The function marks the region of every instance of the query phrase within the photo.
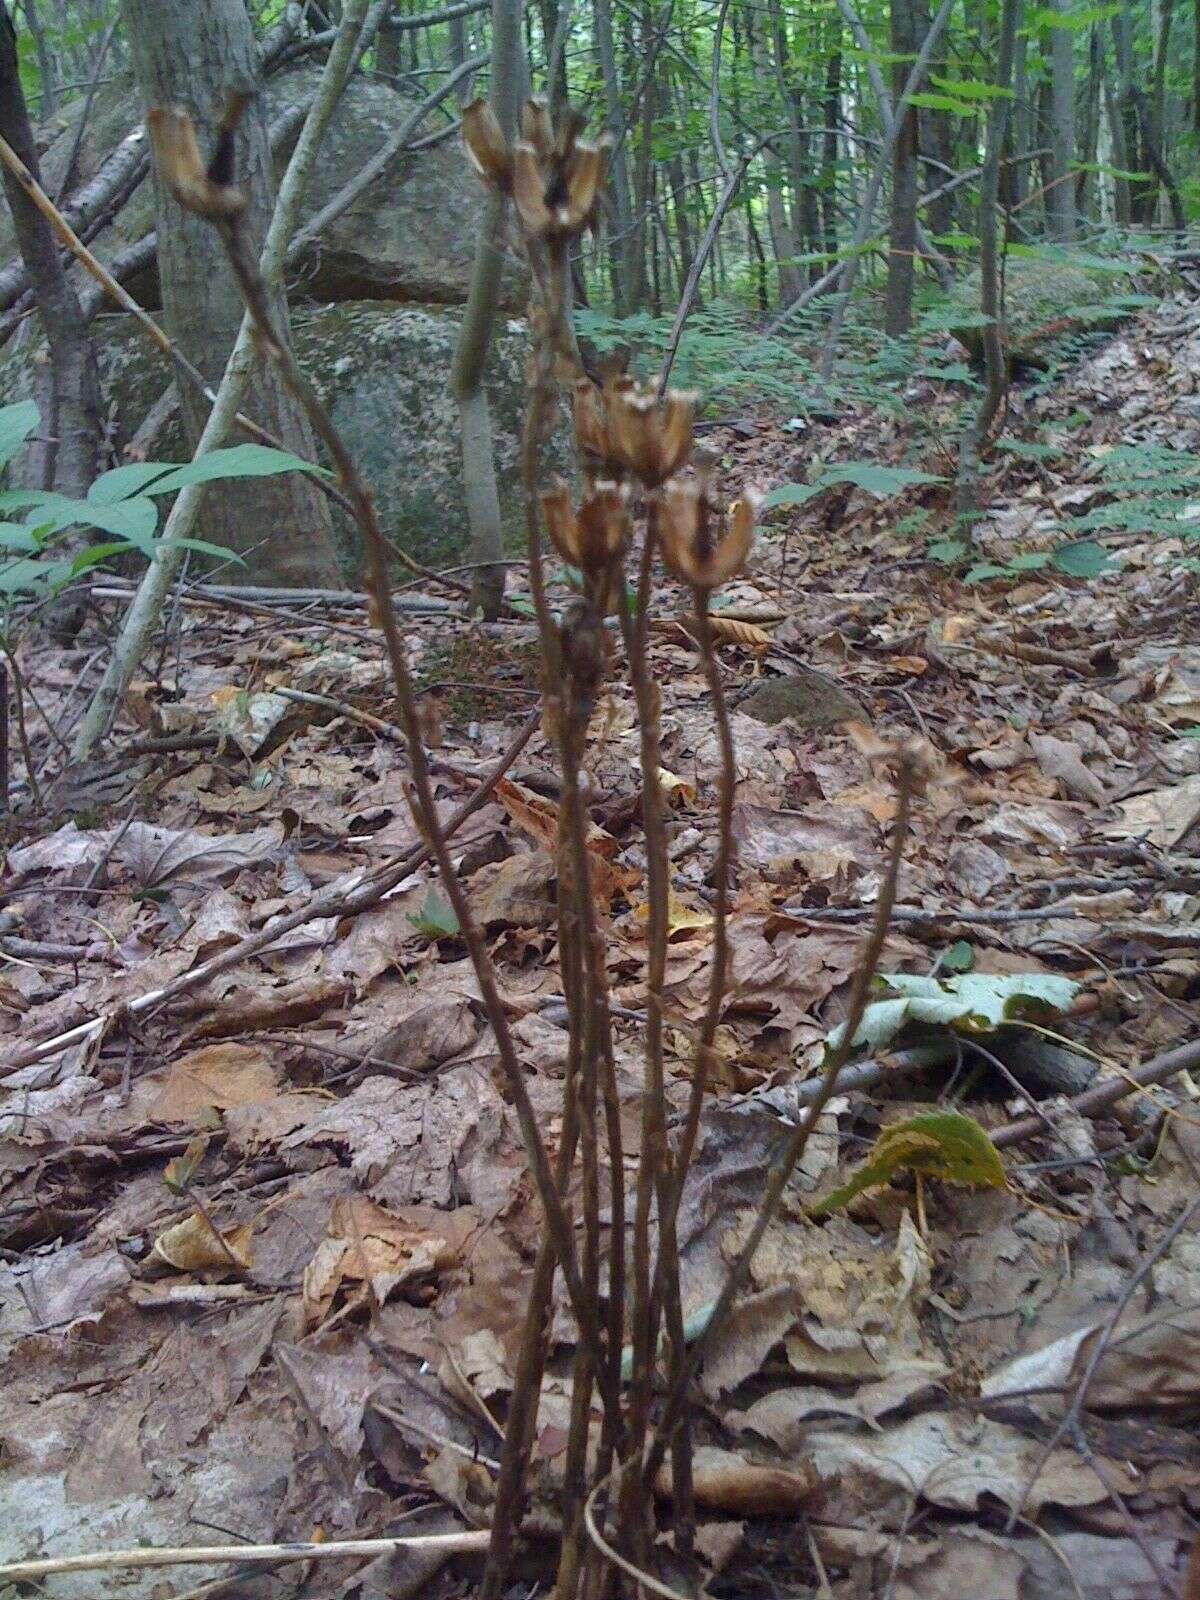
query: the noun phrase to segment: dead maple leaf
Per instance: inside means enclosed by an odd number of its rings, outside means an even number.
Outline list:
[[[427,1291],[430,1281],[454,1262],[455,1252],[442,1235],[403,1215],[392,1212],[361,1194],[339,1197],[332,1207],[327,1233],[304,1272],[302,1294],[306,1320],[311,1327],[324,1322],[340,1299],[349,1309],[371,1300],[378,1306],[403,1289],[411,1295]]]

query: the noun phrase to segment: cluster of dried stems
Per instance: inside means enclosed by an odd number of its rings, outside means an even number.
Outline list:
[[[242,198],[234,183],[235,104],[212,160],[203,164],[186,114],[160,109],[149,119],[160,175],[179,201],[219,229],[265,355],[275,362],[330,454],[363,536],[370,585],[390,662],[412,773],[413,803],[474,966],[546,1222],[535,1263],[497,1482],[482,1600],[496,1600],[506,1582],[520,1525],[548,1343],[552,1286],[560,1272],[579,1331],[561,1501],[562,1536],[556,1584],[558,1600],[601,1596],[627,1581],[672,1594],[654,1574],[655,1488],[670,1456],[669,1497],[675,1552],[686,1564],[694,1539],[690,1389],[707,1345],[728,1313],[850,1050],[887,929],[921,756],[907,747],[895,752],[900,798],[888,872],[852,992],[843,1042],[829,1057],[820,1090],[780,1151],[750,1233],[698,1338],[685,1339],[675,1225],[700,1122],[726,980],[726,926],[735,776],[733,741],[707,614],[712,590],[740,570],[750,550],[756,510],[752,495],[723,508],[714,497],[711,464],[693,449],[693,395],[643,388],[617,373],[598,389],[583,374],[570,317],[569,247],[594,216],[604,167],[604,145],[584,142],[578,113],[530,100],[521,112],[520,138],[510,143],[485,102],[467,108],[462,121],[468,153],[486,182],[512,202],[533,281],[531,369],[521,459],[531,581],[543,651],[543,725],[558,747],[562,782],[558,841],[559,951],[570,1038],[558,1148],[552,1158],[531,1104],[489,952],[456,873],[438,816],[404,646],[391,605],[387,547],[359,472],[314,391],[274,329],[261,279],[241,236]],[[668,1131],[662,1004],[668,934],[669,861],[659,744],[659,696],[648,666],[647,641],[656,556],[689,588],[720,749],[713,955],[706,1011],[697,1036],[688,1111],[673,1142]],[[615,616],[639,716],[648,904],[648,997],[640,1139],[632,1194],[627,1194],[603,922],[592,885],[583,767],[589,721],[617,652],[606,620]],[[571,386],[582,493],[543,485],[541,453],[558,414],[562,385]],[[542,553],[542,524],[558,553],[581,573],[581,595],[556,617],[546,597]],[[578,1218],[570,1200],[579,1159]],[[626,581],[627,560],[637,564],[631,593]]]

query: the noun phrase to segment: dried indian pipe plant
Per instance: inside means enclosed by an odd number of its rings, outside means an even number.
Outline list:
[[[437,814],[411,679],[391,600],[386,547],[369,493],[345,444],[272,322],[257,262],[251,258],[239,220],[243,213],[232,178],[237,107],[233,106],[214,161],[203,168],[186,113],[173,110],[150,119],[155,155],[163,182],[182,204],[213,224],[221,238],[264,351],[305,410],[333,460],[363,536],[369,583],[394,680],[399,716],[406,738],[417,811],[475,970],[522,1135],[526,1154],[545,1214],[549,1261],[561,1270],[580,1333],[580,1345],[594,1369],[594,1382],[614,1431],[618,1425],[617,1385],[611,1363],[603,1361],[596,1292],[585,1292],[572,1226],[563,1199],[570,1164],[562,1156],[553,1168],[530,1101],[488,949],[455,871]]]

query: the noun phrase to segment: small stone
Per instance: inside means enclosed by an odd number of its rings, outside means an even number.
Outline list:
[[[830,727],[847,720],[870,721],[869,715],[861,703],[832,679],[812,668],[798,667],[789,676],[766,679],[757,686],[738,707],[745,714],[770,726],[789,719],[802,728],[815,729]]]

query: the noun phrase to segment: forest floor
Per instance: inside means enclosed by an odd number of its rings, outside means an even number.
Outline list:
[[[1088,581],[1046,569],[975,587],[926,559],[908,527],[947,492],[926,484],[886,502],[849,486],[772,517],[721,615],[740,773],[731,988],[718,1040],[721,1060],[680,1222],[685,1312],[710,1302],[846,990],[877,891],[895,796],[870,765],[870,734],[924,733],[943,763],[917,813],[884,971],[1065,976],[1075,1000],[1045,1028],[953,1035],[943,1068],[903,1073],[836,1098],[819,1122],[790,1206],[755,1257],[752,1290],[703,1370],[700,1551],[709,1594],[1148,1600],[1181,1585],[1200,1510],[1200,1091],[1187,1075],[1087,1116],[1064,1098],[1196,1039],[1200,970],[1200,647],[1200,594],[1182,539],[1129,533],[1107,542],[1120,563]],[[234,607],[184,603],[102,767],[65,769],[60,742],[102,657],[98,617],[75,649],[30,657],[27,714],[46,810],[9,828],[0,929],[0,1383],[0,1560],[133,1546],[234,1543],[484,1526],[539,1216],[472,971],[418,852],[381,650],[363,609]],[[527,730],[511,768],[455,836],[455,853],[497,960],[535,1106],[553,1150],[566,1045],[553,923],[555,760],[537,726],[531,624],[485,626],[435,615],[404,618],[414,667],[424,680],[439,796],[449,816]],[[1200,306],[1171,300],[1128,325],[1051,391],[1012,394],[1006,434],[1061,442],[1059,454],[997,457],[978,541],[989,561],[1049,545],[1062,511],[1103,501],[1103,454],[1115,444],[1200,445]],[[710,955],[716,737],[682,596],[664,587],[651,624],[672,807],[672,932],[666,992],[672,1104],[682,1109]],[[632,1132],[638,1106],[645,947],[637,732],[619,658],[588,749],[599,892],[606,901],[621,1090]],[[1036,1131],[1006,1146],[1003,1187],[886,1184],[818,1223],[801,1208],[860,1163],[885,1125],[951,1105],[993,1130],[1031,1113]],[[935,438],[941,401],[917,380],[898,423],[860,415],[796,431],[749,417],[707,430],[728,487],[806,480],[815,457],[947,468],[935,448],[913,461],[913,418]],[[282,1567],[228,1592],[371,1596],[470,1592],[471,1567],[395,1557]],[[535,1454],[534,1524],[549,1532],[568,1419],[572,1318],[558,1303]],[[185,1594],[229,1568],[48,1578],[50,1594]],[[354,885],[399,860],[395,889],[355,914]],[[759,1464],[777,1467],[775,1516],[745,1510]],[[29,1047],[71,1031],[72,1041],[31,1061]]]

